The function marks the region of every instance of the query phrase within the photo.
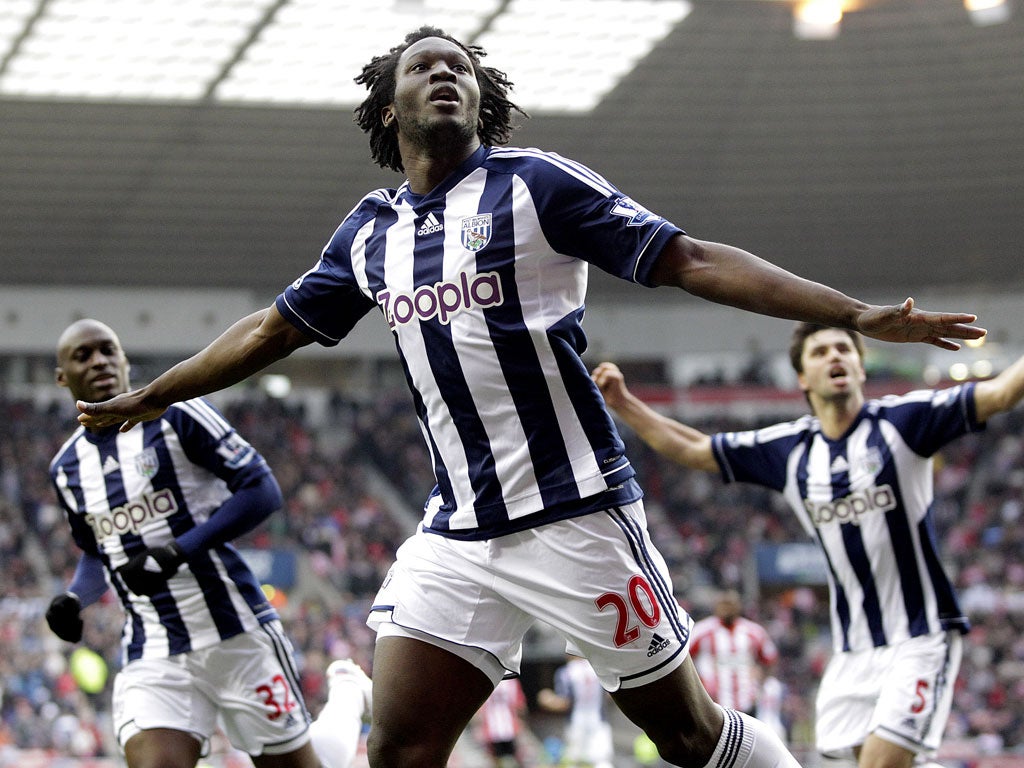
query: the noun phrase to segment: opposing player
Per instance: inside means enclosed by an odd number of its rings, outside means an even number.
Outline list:
[[[524,730],[523,719],[527,712],[527,703],[525,694],[518,678],[508,678],[499,682],[475,716],[480,740],[487,749],[493,762],[494,768],[521,768],[525,765],[521,754],[522,748],[520,738]]]
[[[582,323],[589,263],[644,286],[672,285],[708,299],[772,315],[840,324],[892,341],[922,341],[956,349],[953,339],[982,336],[973,315],[920,312],[910,302],[875,307],[784,271],[737,248],[695,239],[633,201],[592,170],[565,158],[538,150],[499,148],[510,136],[513,105],[504,73],[481,64],[482,50],[426,26],[368,64],[357,79],[370,89],[356,116],[378,163],[409,176],[398,189],[378,189],[362,199],[340,225],[314,266],[281,293],[274,304],[241,320],[199,354],[177,365],[141,390],[101,403],[80,403],[83,424],[131,426],[160,416],[170,404],[233,384],[312,341],[334,346],[370,311],[377,308],[392,331],[436,472],[420,530],[405,543],[371,610],[377,631],[369,754],[372,766],[443,767],[470,719],[505,673],[519,671],[523,635],[539,619],[565,635],[568,649],[587,658],[619,707],[653,739],[665,760],[677,765],[755,768],[796,764],[773,732],[751,717],[716,706],[702,687],[687,653],[691,619],[676,605],[666,564],[648,535],[640,491],[621,440],[580,355],[586,346]]]
[[[762,683],[770,674],[778,659],[778,651],[767,630],[760,624],[742,615],[742,600],[738,591],[730,589],[720,592],[715,601],[713,614],[695,623],[691,638],[691,654],[704,686],[719,704],[755,715]]]
[[[112,724],[129,768],[194,768],[220,722],[232,745],[250,754],[257,768],[347,768],[355,754],[371,684],[364,672],[349,660],[334,661],[327,670],[329,699],[313,726],[301,694],[291,646],[274,608],[268,603],[254,575],[230,541],[253,528],[282,505],[280,489],[265,461],[206,400],[194,399],[173,406],[159,419],[129,434],[102,427],[78,428],[52,460],[50,474],[82,555],[68,591],[54,598],[45,616],[52,630],[65,641],[79,642],[83,628],[81,612],[112,587],[126,612],[122,640],[123,665],[114,682]],[[115,332],[103,323],[88,318],[69,325],[58,341],[56,379],[75,399],[102,401],[128,390],[130,366]]]
[[[793,333],[788,355],[813,413],[791,422],[745,432],[709,435],[653,411],[629,391],[617,366],[604,362],[592,373],[608,404],[650,447],[683,466],[720,473],[726,482],[750,482],[782,492],[811,538],[818,544],[827,562],[834,653],[821,680],[816,707],[816,740],[819,751],[829,757],[857,756],[861,768],[905,768],[937,751],[950,711],[968,621],[941,563],[931,511],[933,496],[933,454],[960,435],[980,429],[994,414],[1013,408],[1024,396],[1024,357],[990,380],[866,401],[864,391],[863,340],[854,332],[801,322]]]

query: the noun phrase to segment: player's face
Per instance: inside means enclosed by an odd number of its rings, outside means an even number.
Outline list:
[[[85,323],[76,326],[62,338],[58,354],[57,383],[67,387],[74,398],[91,402],[104,401],[129,390],[129,365],[118,338],[108,327],[98,323]]]
[[[811,335],[805,340],[801,359],[803,371],[798,377],[801,388],[812,395],[816,395],[826,400],[841,398],[860,393],[866,377],[860,355],[850,336],[844,331],[836,329],[825,329]]]
[[[739,597],[730,593],[722,596],[718,599],[715,605],[715,613],[718,618],[729,625],[741,615],[741,605]]]
[[[472,63],[464,51],[457,45],[445,39],[431,37],[416,42],[403,53],[396,68],[396,86],[394,100],[384,111],[384,120],[396,119],[400,136],[429,148],[443,142],[454,146],[475,141],[480,109],[480,90]]]

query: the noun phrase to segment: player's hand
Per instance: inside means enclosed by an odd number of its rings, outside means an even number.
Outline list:
[[[623,374],[616,364],[609,362],[601,362],[593,371],[591,376],[601,392],[607,404],[611,407],[617,409],[623,404],[628,393]]]
[[[539,691],[537,697],[538,705],[544,710],[556,712],[568,712],[571,707],[569,700],[558,694],[553,689],[545,688]]]
[[[151,596],[166,588],[167,580],[174,575],[185,560],[184,554],[176,541],[167,545],[150,548],[132,557],[127,563],[116,570],[126,586],[134,593],[140,595]]]
[[[948,350],[957,350],[961,345],[949,339],[977,339],[986,335],[987,331],[971,324],[977,320],[976,315],[964,313],[931,312],[914,309],[914,299],[908,298],[900,305],[874,306],[863,312],[858,319],[857,330],[866,336],[880,340],[894,342],[923,342]]]
[[[120,424],[120,432],[126,432],[136,424],[158,418],[166,411],[166,406],[155,406],[147,402],[143,388],[118,395],[106,401],[91,403],[79,400],[75,403],[80,413],[77,421],[87,428],[103,428]]]
[[[63,640],[73,643],[77,643],[81,640],[83,632],[83,621],[81,617],[81,603],[77,596],[71,593],[64,593],[53,598],[45,614],[45,618],[49,627],[53,633]]]

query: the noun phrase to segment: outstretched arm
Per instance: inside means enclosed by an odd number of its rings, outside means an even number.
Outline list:
[[[614,363],[603,362],[594,369],[592,376],[602,393],[607,404],[654,450],[678,464],[695,469],[714,472],[719,469],[713,454],[710,436],[694,428],[659,414],[631,393],[626,386],[622,372]]]
[[[975,385],[974,392],[976,415],[979,422],[984,422],[997,413],[1010,410],[1016,406],[1024,397],[1024,357],[1021,357],[999,374],[991,379],[980,381]]]
[[[214,392],[239,382],[313,341],[281,316],[274,305],[241,319],[196,355],[174,366],[145,387],[119,395],[105,402],[93,403],[78,402],[79,422],[88,427],[103,427],[120,424],[122,433],[138,423],[159,417],[171,404]]]
[[[909,298],[900,305],[880,306],[866,304],[827,286],[802,278],[739,248],[680,235],[671,239],[660,254],[651,272],[651,280],[655,285],[676,286],[705,299],[770,316],[856,330],[868,337],[891,342],[925,342],[949,350],[958,350],[960,345],[950,339],[975,339],[985,335],[985,330],[972,325],[976,319],[974,314],[933,312],[914,309],[914,301]]]

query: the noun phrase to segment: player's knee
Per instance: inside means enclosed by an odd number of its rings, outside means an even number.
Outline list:
[[[394,746],[390,744],[378,726],[372,726],[367,736],[366,749],[367,759],[371,768],[384,768],[388,766],[399,765],[397,751]]]
[[[655,745],[661,758],[671,764],[679,766],[701,768],[708,763],[714,752],[720,736],[720,729],[708,724],[691,729],[678,726],[659,729],[652,727],[646,732]]]
[[[448,751],[431,743],[413,743],[408,740],[390,737],[385,729],[372,726],[367,738],[367,759],[371,768],[443,768],[447,765]]]

